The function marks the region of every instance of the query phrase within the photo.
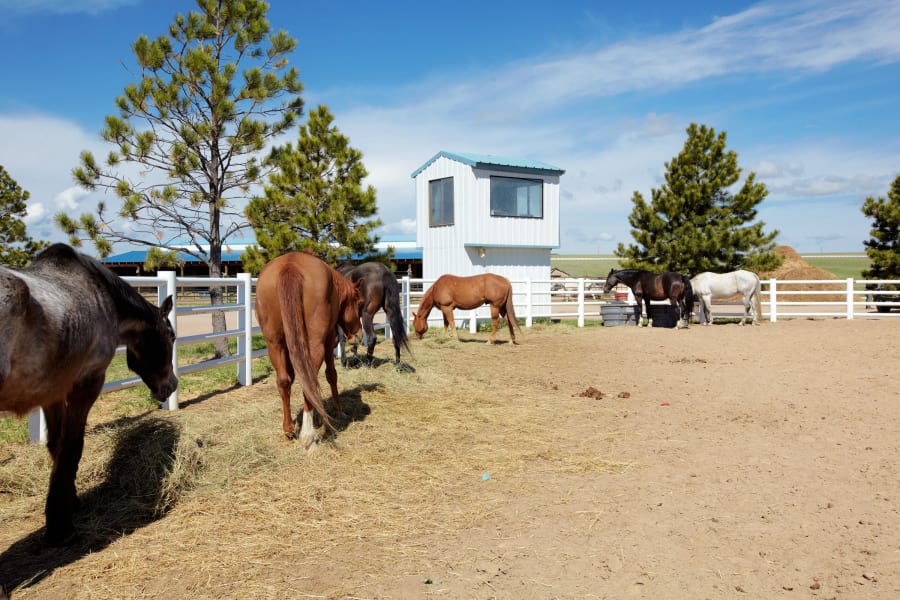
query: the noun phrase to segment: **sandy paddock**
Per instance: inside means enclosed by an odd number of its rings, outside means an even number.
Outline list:
[[[520,346],[480,344],[487,335],[461,332],[462,342],[445,341],[434,329],[415,345],[417,373],[409,376],[408,399],[399,391],[380,393],[377,383],[391,366],[340,375],[342,389],[355,388],[372,413],[340,434],[337,446],[311,462],[276,437],[278,406],[272,381],[223,394],[180,412],[223,409],[252,397],[271,426],[274,452],[293,453],[279,493],[310,488],[312,475],[331,480],[327,498],[311,510],[308,499],[287,499],[287,516],[242,510],[232,497],[246,494],[249,483],[236,483],[218,498],[186,501],[161,518],[93,553],[57,566],[50,575],[13,598],[89,597],[324,598],[900,598],[900,372],[897,361],[900,318],[874,319],[799,319],[758,326],[717,325],[684,330],[555,326],[525,330]],[[405,438],[384,439],[404,402],[435,403],[475,380],[477,392],[450,405],[462,414],[476,406],[489,412],[468,419],[440,422],[442,412],[416,426],[404,425]],[[40,514],[0,525],[0,548],[12,547],[41,527]],[[346,471],[335,463],[354,465],[356,486],[387,486],[362,502],[340,495]],[[24,559],[8,550],[0,559],[0,577],[7,580]],[[362,449],[376,445],[381,456],[403,449],[376,469]],[[404,492],[405,485],[431,488],[425,501]],[[337,534],[351,516],[358,534]],[[427,472],[429,451],[442,472]],[[390,356],[390,344],[379,343],[378,356]],[[224,525],[246,518],[243,530]]]

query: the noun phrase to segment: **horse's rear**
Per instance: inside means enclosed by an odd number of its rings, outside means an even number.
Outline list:
[[[327,431],[333,432],[335,428],[321,398],[318,385],[318,373],[324,361],[335,410],[340,413],[341,409],[334,358],[336,328],[339,324],[352,343],[360,331],[359,312],[361,298],[357,289],[337,271],[319,259],[307,253],[297,252],[283,255],[269,262],[258,277],[256,310],[259,323],[267,342],[269,356],[276,373],[277,386],[282,400],[284,434],[291,439],[296,435],[290,403],[291,384],[299,376],[304,398],[304,408],[299,438],[308,449],[316,442],[312,411],[319,415]]]

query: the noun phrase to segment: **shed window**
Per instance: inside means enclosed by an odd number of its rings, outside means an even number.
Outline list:
[[[509,217],[543,218],[543,180],[491,176],[490,204],[491,216]]]
[[[454,221],[454,196],[453,177],[446,178],[429,181],[429,202],[430,226],[434,227],[436,226],[453,225]]]

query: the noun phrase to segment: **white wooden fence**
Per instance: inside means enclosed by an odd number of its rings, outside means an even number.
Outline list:
[[[173,368],[178,376],[231,364],[236,364],[236,375],[240,385],[251,385],[252,360],[266,354],[266,349],[252,351],[252,336],[260,331],[253,321],[254,278],[244,272],[232,278],[178,277],[171,271],[164,271],[153,277],[123,277],[129,284],[142,289],[155,289],[159,304],[169,295],[173,295],[174,305],[170,318],[177,334],[179,317],[223,311],[237,313],[236,327],[219,333],[206,333],[177,337],[173,354]],[[772,322],[782,318],[812,317],[853,318],[900,318],[900,302],[879,301],[880,296],[897,293],[875,291],[867,288],[882,284],[900,285],[900,280],[782,280],[770,279],[762,281],[762,316]],[[578,279],[514,281],[517,318],[523,319],[526,327],[531,327],[536,319],[575,319],[581,328],[587,320],[599,320],[601,307],[610,301],[610,296],[602,293],[603,279]],[[192,364],[178,364],[178,347],[212,341],[219,338],[237,338],[237,350],[234,355]],[[401,303],[407,328],[424,292],[434,281],[402,277]],[[179,297],[200,289],[205,296],[213,285],[222,288],[227,298],[234,298],[235,302],[212,306],[180,303]],[[470,311],[458,311],[457,323],[475,333],[479,323],[490,320],[490,310],[486,306]],[[29,414],[29,439],[42,442],[46,440],[46,427],[42,412],[38,409]],[[744,314],[740,301],[713,304],[713,318],[735,318]],[[125,389],[141,384],[139,376],[106,382],[103,392]],[[178,409],[178,394],[177,390],[159,407],[170,410]],[[877,300],[883,309],[889,307],[897,311],[876,312],[874,304]],[[433,310],[432,317],[441,320],[439,313]],[[802,289],[814,285],[816,290]],[[390,337],[389,329],[385,328],[386,335]],[[124,353],[124,346],[117,350]]]

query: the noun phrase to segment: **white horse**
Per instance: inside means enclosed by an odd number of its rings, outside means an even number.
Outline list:
[[[744,315],[740,324],[744,324],[748,317],[752,312],[752,322],[758,325],[761,313],[761,307],[760,292],[761,286],[759,278],[756,274],[745,270],[738,270],[728,273],[720,274],[709,272],[702,273],[692,278],[691,282],[695,296],[700,298],[701,318],[701,323],[705,325],[711,323],[711,301],[715,298],[727,298],[741,293],[744,307]]]

